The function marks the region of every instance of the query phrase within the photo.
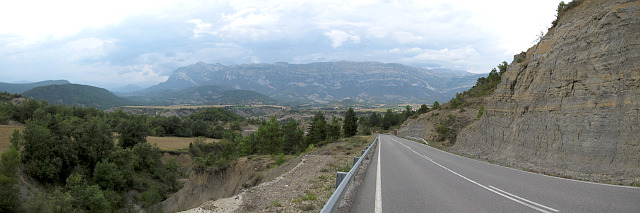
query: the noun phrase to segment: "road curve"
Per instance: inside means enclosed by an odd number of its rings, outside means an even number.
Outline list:
[[[516,170],[451,154],[428,146],[389,135],[380,135],[380,145],[373,154],[371,162],[348,210],[350,212],[524,212],[640,212],[640,188],[609,185],[570,180]]]

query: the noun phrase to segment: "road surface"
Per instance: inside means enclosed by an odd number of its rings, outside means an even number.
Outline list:
[[[640,212],[640,187],[625,187],[570,180],[521,171],[454,155],[422,144],[389,135],[380,135],[380,143],[372,158],[361,184],[348,212],[516,212],[520,213],[529,212]]]

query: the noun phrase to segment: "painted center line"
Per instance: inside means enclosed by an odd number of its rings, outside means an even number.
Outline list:
[[[381,142],[381,138],[383,137],[379,137],[378,140],[378,154],[377,165],[376,184],[375,204],[375,208],[374,212],[376,213],[380,213],[382,212],[381,193],[381,166],[380,162],[381,158],[380,159],[381,147],[382,143]]]
[[[518,203],[528,207],[544,213],[559,212],[559,210],[554,209],[538,203],[525,199],[502,190],[492,186],[487,187],[456,172],[446,167],[445,167],[426,156],[417,152],[410,147],[392,138],[392,140],[401,145],[430,162],[458,176],[464,179],[489,191],[501,196]]]

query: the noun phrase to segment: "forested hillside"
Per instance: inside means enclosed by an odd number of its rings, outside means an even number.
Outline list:
[[[90,107],[95,107],[101,109],[107,109],[111,107],[126,105],[131,102],[116,96],[107,90],[105,89],[86,85],[72,84],[64,84],[60,85],[52,85],[36,87],[24,92],[23,95],[32,98],[39,100],[45,100],[52,104],[75,105]]]

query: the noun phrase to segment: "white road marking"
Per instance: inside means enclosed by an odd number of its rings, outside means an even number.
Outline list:
[[[489,191],[523,205],[539,211],[545,213],[551,213],[550,211],[557,212],[560,211],[534,202],[514,195],[494,187],[490,186],[490,188],[481,184],[462,175],[461,175],[454,171],[434,161],[430,158],[417,152],[410,147],[392,138],[390,139],[394,141],[408,149],[418,155],[436,165],[464,179]],[[514,197],[507,196],[509,195]],[[542,209],[545,208],[548,210]],[[543,207],[539,208],[538,207]]]
[[[537,206],[543,208],[547,209],[551,211],[557,212],[560,211],[537,203],[520,197],[507,192],[498,188],[493,186],[488,186],[491,188],[502,193],[510,196],[515,198],[529,203]]]
[[[375,204],[375,208],[374,212],[377,213],[382,213],[381,193],[381,166],[380,162],[381,144],[381,137],[379,137],[378,140],[378,156],[377,165],[376,184]]]

